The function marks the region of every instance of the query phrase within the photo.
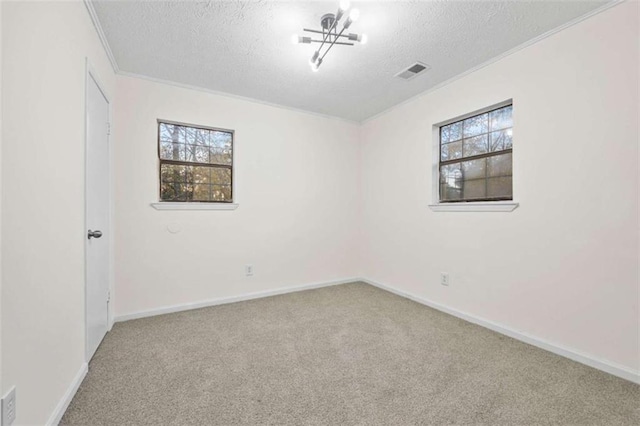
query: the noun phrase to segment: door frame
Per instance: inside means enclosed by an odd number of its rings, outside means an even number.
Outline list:
[[[109,133],[107,137],[108,143],[107,149],[108,153],[108,203],[109,207],[108,216],[109,229],[108,234],[109,238],[108,257],[108,277],[109,295],[107,313],[107,333],[112,329],[114,316],[113,313],[114,263],[113,238],[114,233],[113,220],[113,186],[112,182],[113,176],[113,170],[112,127],[112,104],[111,99],[95,69],[88,57],[85,60],[85,76],[84,139],[84,217],[82,233],[84,254],[84,284],[83,288],[84,292],[84,359],[87,364],[90,360],[88,344],[87,288],[88,284],[87,269],[88,254],[87,249],[88,212],[87,208],[88,192],[88,145],[89,141],[88,134],[88,99],[89,93],[88,89],[90,80],[93,80],[100,91],[105,98],[108,105],[107,109],[108,113]]]

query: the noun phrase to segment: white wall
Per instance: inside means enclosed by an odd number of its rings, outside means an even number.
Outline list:
[[[116,315],[121,315],[168,306],[360,275],[629,368],[638,370],[638,217],[638,3],[625,3],[371,121],[364,126],[127,77],[114,77],[83,3],[3,2],[1,12],[2,156],[0,160],[2,190],[0,302],[2,394],[14,384],[18,390],[18,424],[46,423],[84,361],[84,59],[88,55],[115,101],[115,179]],[[512,213],[432,213],[427,207],[431,197],[431,124],[513,97],[515,109],[514,189],[521,207]],[[157,197],[156,118],[236,129],[237,200],[241,206],[235,211],[156,211],[149,206]],[[451,286],[445,289],[438,284],[440,270],[451,273]],[[253,263],[256,276],[244,277],[243,266]],[[182,233],[166,232],[169,222],[182,225]]]
[[[168,306],[358,276],[357,218],[359,177],[359,161],[358,126],[347,122],[135,78],[118,76],[115,121],[115,282],[115,310],[117,316]],[[157,122],[158,118],[235,130],[235,170],[237,211],[156,211],[149,204],[158,201]],[[179,234],[169,233],[166,226],[176,222],[183,228]],[[255,276],[245,277],[244,264],[254,264]]]
[[[17,424],[43,424],[49,419],[84,362],[85,345],[84,314],[84,134],[85,57],[89,57],[109,91],[114,92],[115,78],[83,2],[3,2],[2,25],[3,60],[2,195],[2,360],[3,394],[12,384],[17,386]]]
[[[1,233],[2,225],[2,31],[2,16],[3,4],[4,2],[0,1],[0,242],[2,242],[2,231]],[[2,248],[0,243],[0,392],[4,390],[3,384],[2,375]]]
[[[638,265],[638,3],[630,2],[616,6],[435,91],[428,93],[371,121],[363,127],[364,255],[364,273],[367,278],[583,353],[637,371],[639,366]],[[521,206],[512,213],[434,213],[426,207],[431,201],[432,125],[510,98],[514,101],[514,196]],[[439,285],[440,271],[450,273],[450,287]]]

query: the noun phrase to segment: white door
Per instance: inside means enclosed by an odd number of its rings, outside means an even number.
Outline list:
[[[109,103],[91,73],[87,73],[86,92],[86,237],[86,340],[87,361],[91,359],[108,330],[109,274],[109,235]]]

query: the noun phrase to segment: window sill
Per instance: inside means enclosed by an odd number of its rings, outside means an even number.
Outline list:
[[[509,201],[507,202],[470,202],[448,203],[430,204],[429,207],[433,212],[511,212],[520,205],[516,202]]]
[[[159,202],[150,204],[154,209],[159,210],[234,210],[238,208],[239,204],[235,203],[223,203],[189,202]]]

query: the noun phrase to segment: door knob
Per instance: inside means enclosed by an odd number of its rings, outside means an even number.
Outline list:
[[[102,232],[98,230],[94,231],[90,230],[88,230],[88,239],[95,238],[99,238],[102,236]]]

